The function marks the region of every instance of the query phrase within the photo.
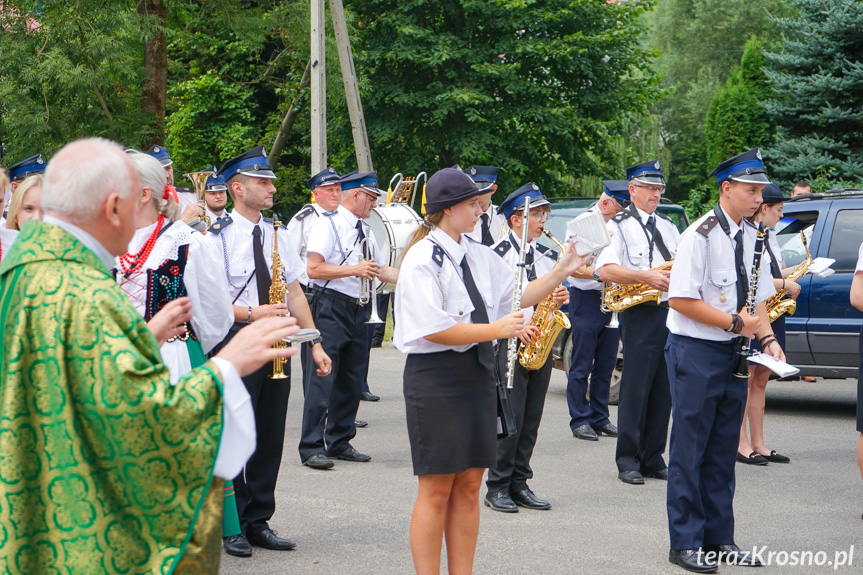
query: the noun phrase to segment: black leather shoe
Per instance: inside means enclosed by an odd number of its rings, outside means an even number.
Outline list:
[[[597,435],[605,435],[611,437],[618,437],[618,429],[613,423],[609,423],[603,426],[591,426]]]
[[[291,550],[296,547],[296,543],[288,539],[278,537],[276,532],[268,528],[259,533],[249,536],[249,541],[252,545],[273,550]]]
[[[514,513],[518,512],[518,507],[510,496],[510,495],[504,492],[496,491],[489,491],[484,498],[484,502],[485,506],[490,507],[492,510],[507,513]]]
[[[363,428],[368,426],[368,422],[364,420],[355,419],[354,423],[355,427],[359,428]]]
[[[748,456],[745,456],[738,452],[736,456],[736,461],[739,462],[752,465],[757,465],[761,466],[766,465],[770,462],[763,456],[754,451]]]
[[[361,453],[356,450],[352,447],[350,447],[342,452],[334,456],[337,459],[354,462],[367,462],[371,460],[371,456]]]
[[[734,543],[729,545],[705,545],[701,548],[706,554],[708,559],[715,560],[717,564],[725,563],[731,565],[755,567],[759,567],[763,565],[760,559],[749,552],[743,551]],[[712,553],[716,555],[709,555]]]
[[[510,493],[510,498],[517,506],[537,510],[547,510],[551,508],[551,504],[548,502],[539,498],[529,489],[525,489],[519,491]]]
[[[380,400],[380,397],[374,394],[373,394],[369,391],[365,391],[361,393],[361,400],[366,401],[372,402],[376,402]]]
[[[644,480],[642,475],[639,471],[635,470],[627,470],[619,472],[619,479],[623,482],[627,484],[636,485],[640,485],[644,484]]]
[[[688,571],[699,573],[709,573],[717,571],[718,567],[715,563],[708,562],[704,553],[697,550],[677,550],[671,549],[669,555],[669,561],[679,566]]]
[[[250,557],[252,554],[252,548],[247,538],[241,534],[240,534],[223,538],[223,545],[226,553],[233,556],[240,557]]]
[[[642,470],[640,474],[644,477],[649,477],[662,480],[668,480],[668,472],[667,468],[659,470]]]
[[[790,458],[778,453],[773,449],[770,454],[762,456],[769,462],[774,463],[790,463]]]
[[[585,425],[579,426],[572,430],[573,436],[581,440],[598,441],[598,436],[596,432],[592,429],[590,425],[586,424]]]
[[[316,469],[329,469],[334,466],[334,462],[323,453],[317,453],[312,455],[303,462],[303,465]]]

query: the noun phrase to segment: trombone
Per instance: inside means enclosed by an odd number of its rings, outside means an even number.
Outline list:
[[[360,291],[358,301],[361,306],[371,302],[371,314],[369,320],[365,323],[372,324],[379,324],[385,322],[378,316],[377,301],[377,290],[374,285],[374,279],[370,279],[365,277],[360,277]],[[363,259],[367,260],[374,259],[374,244],[369,237],[365,237],[360,243],[360,247]]]

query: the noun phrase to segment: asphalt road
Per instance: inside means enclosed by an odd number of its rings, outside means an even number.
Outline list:
[[[410,517],[416,494],[416,480],[412,474],[402,394],[403,355],[388,344],[372,351],[370,383],[381,402],[362,402],[358,417],[369,421],[352,443],[358,450],[373,457],[369,463],[338,462],[329,472],[303,468],[297,454],[302,398],[299,362],[293,361],[294,386],[288,416],[285,451],[277,491],[277,508],[270,527],[299,543],[295,551],[278,552],[255,548],[252,558],[240,559],[222,554],[221,574],[400,574],[413,572],[408,535]],[[540,496],[554,503],[552,510],[500,514],[483,507],[474,573],[481,574],[637,574],[686,573],[669,563],[665,482],[648,479],[644,486],[627,486],[618,480],[614,461],[615,439],[602,437],[598,443],[574,439],[569,432],[564,373],[554,370],[533,462],[535,476],[530,486]],[[738,464],[735,504],[736,541],[741,548],[766,547],[763,557],[774,551],[773,563],[757,573],[863,573],[863,483],[856,465],[855,380],[819,380],[815,382],[771,382],[768,387],[765,432],[769,446],[792,458],[791,464],[761,467]],[[813,565],[793,565],[795,554],[809,551]],[[745,567],[723,566],[720,573],[743,573]],[[846,565],[853,544],[852,565]],[[612,406],[612,421],[616,421],[616,408]]]

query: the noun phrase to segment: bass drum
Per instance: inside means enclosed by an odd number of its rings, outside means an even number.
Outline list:
[[[381,251],[385,263],[391,267],[398,267],[402,251],[406,246],[414,232],[422,222],[422,218],[408,204],[389,204],[372,209],[368,221],[372,233]],[[395,284],[376,282],[377,291],[385,293],[395,291]]]

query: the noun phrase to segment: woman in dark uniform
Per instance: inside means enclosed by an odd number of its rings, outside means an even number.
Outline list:
[[[511,313],[515,275],[491,249],[462,235],[472,231],[482,211],[477,197],[485,192],[458,168],[448,168],[435,173],[427,183],[425,208],[428,215],[407,246],[396,290],[394,343],[399,350],[408,354],[404,374],[406,413],[414,473],[419,476],[418,494],[411,521],[411,547],[416,570],[418,574],[439,573],[442,541],[446,535],[449,573],[469,573],[472,568],[479,527],[479,491],[485,469],[496,463],[496,400],[493,341],[513,337],[524,328],[522,311]],[[583,260],[567,249],[556,269],[528,286],[520,303],[525,306],[537,303],[579,267]]]

